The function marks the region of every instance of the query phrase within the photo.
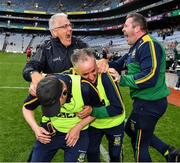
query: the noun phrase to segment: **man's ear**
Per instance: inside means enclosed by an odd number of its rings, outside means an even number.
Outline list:
[[[51,34],[53,38],[57,38],[57,34],[56,30],[51,30]]]
[[[135,28],[135,32],[138,33],[141,29],[141,27],[140,26],[136,26]]]

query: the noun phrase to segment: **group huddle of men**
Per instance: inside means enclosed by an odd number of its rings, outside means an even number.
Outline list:
[[[52,37],[41,45],[24,68],[23,73],[25,80],[31,82],[28,96],[25,100],[23,107],[23,114],[25,119],[35,133],[36,141],[29,157],[28,161],[33,162],[50,162],[59,149],[64,150],[64,162],[84,162],[87,156],[88,162],[100,162],[100,145],[104,134],[108,141],[108,150],[111,162],[123,162],[123,140],[125,131],[131,137],[131,141],[134,152],[134,157],[135,161],[151,161],[148,149],[150,145],[157,149],[168,161],[178,161],[180,156],[180,151],[163,142],[153,134],[157,122],[167,109],[167,101],[166,97],[170,94],[165,82],[165,55],[163,49],[157,41],[152,39],[147,32],[146,19],[141,15],[136,13],[128,15],[123,28],[123,31],[128,43],[131,47],[128,54],[116,61],[109,62],[105,59],[100,61],[96,61],[92,49],[88,48],[87,44],[72,36],[72,25],[64,13],[60,13],[52,16],[49,21],[49,27]],[[121,94],[119,85],[130,87],[130,93],[133,100],[133,110],[125,125],[125,108]],[[33,110],[37,108],[40,104],[42,108],[42,118],[40,126],[35,120]],[[119,75],[125,64],[128,69],[128,73],[121,76]]]

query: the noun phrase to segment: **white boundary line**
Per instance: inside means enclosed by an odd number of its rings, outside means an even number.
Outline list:
[[[28,89],[28,87],[17,87],[5,86],[0,86],[0,89]]]
[[[109,154],[102,144],[100,144],[100,152],[105,162],[110,162]]]

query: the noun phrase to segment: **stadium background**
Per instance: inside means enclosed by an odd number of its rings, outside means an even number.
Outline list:
[[[131,12],[138,12],[144,15],[147,19],[150,32],[156,38],[165,46],[167,54],[167,63],[169,63],[173,56],[174,41],[176,44],[176,48],[180,53],[180,9],[180,5],[177,0],[151,0],[147,1],[143,0],[60,0],[30,0],[26,1],[20,0],[0,0],[0,60],[0,108],[1,112],[0,117],[0,148],[0,161],[5,162],[9,162],[26,161],[34,141],[34,134],[25,122],[22,116],[21,110],[23,101],[27,94],[28,83],[23,80],[21,75],[23,66],[26,62],[26,57],[25,52],[28,47],[32,47],[34,53],[36,46],[51,36],[48,30],[48,20],[52,14],[59,12],[63,12],[67,13],[69,18],[73,24],[73,34],[82,39],[92,47],[97,50],[97,56],[101,58],[102,47],[107,47],[113,55],[115,59],[123,55],[129,48],[123,36],[121,31],[126,15]],[[179,127],[180,119],[178,118],[180,114],[178,107],[173,105],[168,105],[168,111],[157,126],[156,133],[169,143],[176,147],[180,147],[180,132]],[[133,156],[129,138],[125,136],[124,155],[126,162],[133,161]],[[122,88],[123,95],[128,115],[131,109],[131,101],[129,97],[128,89]],[[157,152],[151,149],[152,157],[153,161],[166,161]],[[102,160],[107,161],[108,159],[105,149],[108,147],[104,138],[102,151]],[[63,161],[62,152],[59,152],[54,159],[54,161]],[[36,113],[36,118],[40,120],[40,108]]]

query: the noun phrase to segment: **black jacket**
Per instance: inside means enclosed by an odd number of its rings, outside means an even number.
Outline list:
[[[51,39],[46,41],[38,48],[36,52],[32,57],[29,63],[26,64],[23,70],[23,76],[26,81],[31,81],[30,72],[32,71],[36,71],[46,73],[59,73],[68,69],[73,66],[70,60],[70,57],[73,52],[74,49],[79,49],[88,47],[89,46],[85,43],[76,38],[73,37],[72,39],[72,43],[70,46],[66,47],[56,38],[51,38]]]

